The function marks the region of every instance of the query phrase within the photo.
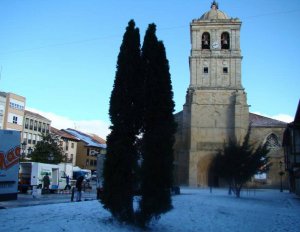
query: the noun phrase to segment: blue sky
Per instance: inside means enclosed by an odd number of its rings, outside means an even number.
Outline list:
[[[124,32],[129,20],[134,19],[140,31],[142,41],[148,24],[154,22],[157,26],[157,37],[165,43],[170,69],[177,112],[181,110],[185,100],[185,95],[189,82],[189,70],[188,59],[190,51],[190,22],[210,9],[212,0],[113,0],[109,1],[89,0],[0,0],[0,68],[1,72],[0,91],[12,92],[26,97],[28,109],[37,111],[50,118],[56,127],[75,127],[82,130],[88,130],[87,125],[103,136],[107,133],[109,100],[115,75],[117,57]],[[300,0],[284,0],[219,0],[219,8],[231,17],[239,17],[243,23],[241,31],[242,67],[242,83],[247,93],[250,111],[285,120],[290,120],[294,117],[299,99],[300,37]]]

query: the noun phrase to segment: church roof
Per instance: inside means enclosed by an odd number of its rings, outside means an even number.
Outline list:
[[[287,123],[278,120],[272,119],[267,117],[252,113],[249,113],[249,119],[253,127],[286,127],[287,125]]]
[[[284,129],[287,125],[287,123],[277,120],[263,116],[257,114],[251,113],[249,113],[249,118],[250,122],[253,127],[284,127]],[[178,111],[174,116],[176,121],[179,123],[181,122],[183,115],[183,111]]]
[[[218,8],[218,4],[214,1],[211,6],[211,10],[203,14],[200,18],[200,20],[204,20],[219,19],[229,19],[229,18],[224,12],[219,10]]]

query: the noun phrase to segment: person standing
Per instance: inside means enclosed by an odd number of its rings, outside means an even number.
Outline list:
[[[45,190],[49,191],[50,181],[50,179],[48,174],[47,172],[43,178],[43,190]]]
[[[70,182],[70,178],[68,174],[66,177],[66,183],[65,190],[70,190],[71,189]]]
[[[76,201],[81,201],[82,185],[83,179],[84,181],[84,176],[80,176],[77,178],[76,185],[76,191],[77,189],[76,194]]]

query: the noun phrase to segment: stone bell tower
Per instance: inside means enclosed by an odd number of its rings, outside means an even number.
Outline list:
[[[214,1],[211,6],[210,10],[204,14],[198,19],[193,20],[190,25],[191,35],[191,51],[189,59],[190,71],[190,84],[187,90],[186,101],[183,108],[181,131],[181,140],[182,148],[180,155],[186,156],[186,170],[189,186],[208,186],[210,179],[210,166],[212,159],[218,149],[223,148],[223,144],[230,138],[236,137],[239,141],[243,138],[247,130],[249,122],[249,111],[246,98],[246,94],[241,82],[241,63],[242,59],[240,47],[240,35],[241,21],[236,18],[230,18],[223,12],[218,9],[218,4]]]

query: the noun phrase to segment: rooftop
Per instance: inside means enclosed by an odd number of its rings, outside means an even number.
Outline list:
[[[249,113],[249,119],[253,127],[286,127],[287,125],[287,123],[277,120],[273,119],[260,115],[252,113]]]
[[[72,135],[62,130],[59,130],[53,127],[50,128],[51,133],[53,133],[63,138],[65,138],[71,140],[79,141],[79,139]]]
[[[223,20],[221,19],[229,19],[229,18],[224,12],[219,10],[218,7],[218,3],[217,3],[214,1],[211,6],[211,10],[210,10],[202,15],[200,18],[200,20],[206,20],[219,19]]]
[[[50,124],[51,122],[52,121],[47,118],[37,113],[35,113],[31,111],[25,110],[24,113],[25,115],[29,115],[33,117],[39,118],[44,120],[49,121]]]
[[[89,135],[82,132],[78,131],[77,130],[68,128],[69,129],[62,130],[64,131],[68,133],[69,133],[74,136],[78,139],[84,142],[88,146],[100,148],[106,148],[106,144],[101,144],[101,143],[94,139]]]

